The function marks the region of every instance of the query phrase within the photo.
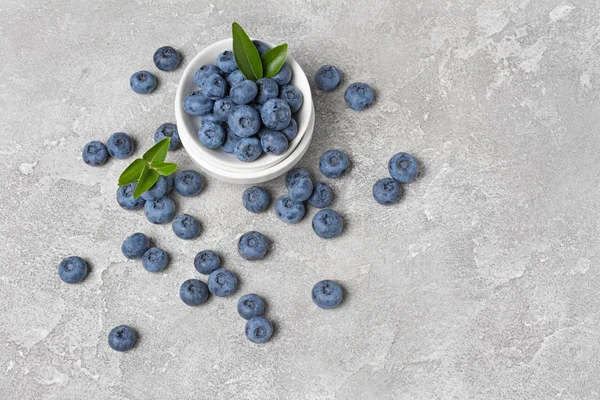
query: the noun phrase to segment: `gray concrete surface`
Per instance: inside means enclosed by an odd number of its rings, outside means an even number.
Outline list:
[[[3,0],[0,5],[0,163],[5,177],[1,178],[0,398],[7,399],[594,399],[600,398],[600,285],[598,233],[600,185],[600,5],[598,1],[527,0],[317,1],[63,1]],[[272,212],[252,216],[241,207],[242,188],[210,179],[202,196],[177,201],[179,210],[199,217],[205,232],[193,243],[176,239],[168,226],[151,226],[140,212],[123,212],[115,202],[116,180],[128,162],[112,160],[102,168],[86,167],[79,151],[89,139],[105,140],[115,131],[127,131],[138,140],[138,155],[151,144],[153,131],[161,123],[174,120],[173,98],[181,71],[159,74],[160,88],[150,97],[137,96],[127,87],[130,74],[143,67],[155,71],[151,55],[160,45],[173,44],[189,59],[208,44],[229,36],[230,22],[238,21],[252,34],[275,42],[288,41],[293,54],[311,76],[320,65],[333,62],[344,71],[344,85],[357,80],[371,83],[378,93],[377,105],[360,114],[344,107],[343,89],[327,94],[315,92],[317,123],[315,139],[301,164],[316,173],[319,154],[335,146],[350,153],[354,167],[346,178],[330,182],[336,193],[334,208],[344,214],[348,227],[341,238],[327,242],[314,236],[309,223],[315,209],[297,226],[284,225]],[[211,300],[199,310],[184,306],[177,295],[181,281],[198,275],[191,264],[195,252],[207,248],[218,251],[242,280],[239,293],[256,292],[266,297],[277,332],[271,343],[260,346],[247,342],[235,306],[238,297]],[[421,180],[409,186],[402,204],[388,208],[378,206],[371,198],[372,183],[386,173],[386,161],[397,151],[413,151],[425,166]],[[135,231],[145,232],[172,255],[173,262],[163,274],[153,275],[120,254],[121,240]],[[340,280],[349,294],[344,306],[331,312],[317,309],[310,300],[311,285],[324,278]],[[235,252],[236,238],[249,229],[261,230],[275,242],[265,262],[245,262]],[[92,272],[80,285],[62,284],[55,273],[60,259],[73,253],[88,259]],[[108,330],[124,322],[137,328],[142,338],[134,351],[120,355],[107,347]],[[282,178],[266,184],[275,196],[284,192]],[[183,150],[170,157],[185,167],[193,166]]]

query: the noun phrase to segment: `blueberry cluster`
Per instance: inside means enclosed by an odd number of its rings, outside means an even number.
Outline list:
[[[121,249],[122,252],[125,257],[132,260],[141,258],[143,267],[148,271],[155,273],[163,271],[169,263],[169,257],[166,252],[159,248],[151,246],[151,241],[145,234],[137,232],[126,238],[122,244]]]
[[[360,82],[355,82],[348,86],[344,94],[344,99],[347,105],[352,109],[358,111],[362,110],[371,105],[375,99],[375,94],[373,89],[368,84]],[[323,91],[332,91],[338,88],[341,83],[341,71],[336,67],[332,65],[326,65],[319,68],[314,75],[314,81],[316,86]]]
[[[419,176],[419,166],[417,161],[413,156],[408,153],[401,152],[393,156],[388,163],[388,168],[391,178],[383,178],[378,180],[373,187],[373,197],[379,204],[386,205],[390,205],[398,203],[402,197],[403,191],[401,184],[413,182]]]
[[[135,143],[131,137],[125,133],[121,132],[118,132],[111,135],[105,145],[105,144],[97,140],[89,142],[83,147],[82,154],[82,159],[87,165],[94,166],[100,166],[105,164],[108,159],[109,155],[114,158],[119,159],[124,159],[129,157],[135,150]]]
[[[201,116],[201,125],[198,131],[198,138],[202,145],[210,149],[220,149],[225,152],[234,154],[241,162],[253,162],[263,154],[280,155],[286,152],[290,143],[297,135],[297,123],[292,115],[302,108],[303,98],[302,93],[295,87],[289,84],[292,77],[292,69],[288,64],[284,64],[280,71],[271,78],[263,78],[256,81],[247,80],[238,68],[233,53],[229,51],[225,51],[217,57],[216,65],[210,64],[203,66],[196,71],[194,80],[198,88],[186,97],[183,104],[185,112],[193,116]],[[260,51],[267,47],[263,42],[255,41],[255,45]]]
[[[165,46],[156,50],[153,57],[154,64],[160,71],[173,71],[181,64],[181,55],[173,48],[169,46]],[[149,94],[153,92],[157,86],[158,81],[155,75],[150,72],[145,70],[135,72],[130,78],[130,86],[133,91],[139,94]]]
[[[251,341],[258,344],[267,342],[271,337],[273,333],[273,325],[268,319],[263,316],[265,312],[266,305],[264,299],[256,294],[252,293],[243,296],[238,300],[237,309],[240,316],[247,321],[245,327],[245,336]]]

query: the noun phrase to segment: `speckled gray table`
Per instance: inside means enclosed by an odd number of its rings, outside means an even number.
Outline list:
[[[0,150],[1,179],[0,312],[0,398],[13,399],[597,399],[600,395],[600,284],[598,227],[600,204],[600,3],[587,0],[316,1],[65,1],[3,0],[0,4]],[[335,63],[345,72],[345,84],[360,79],[377,88],[378,103],[361,114],[344,107],[342,90],[327,94],[315,91],[317,122],[315,138],[301,164],[316,173],[318,156],[334,146],[349,152],[354,166],[348,177],[331,182],[336,194],[334,208],[344,214],[348,226],[343,236],[329,242],[314,236],[309,223],[315,209],[297,226],[285,225],[271,212],[254,216],[241,208],[241,188],[210,179],[203,195],[178,202],[179,210],[199,217],[206,228],[200,239],[187,243],[175,238],[169,226],[152,226],[140,212],[124,212],[115,202],[116,181],[126,162],[112,160],[103,168],[85,167],[79,154],[84,143],[122,130],[135,136],[140,150],[149,147],[156,126],[174,119],[173,98],[181,71],[158,74],[160,87],[151,97],[136,96],[128,87],[129,74],[144,67],[155,71],[151,58],[155,48],[170,43],[190,58],[209,43],[229,36],[229,25],[235,19],[254,35],[276,42],[287,40],[294,55],[310,75],[324,63]],[[184,306],[177,295],[181,281],[198,276],[191,263],[196,252],[207,247],[223,253],[226,265],[241,277],[241,293],[256,292],[266,297],[278,333],[269,344],[258,346],[247,342],[235,306],[237,298],[213,299],[199,310]],[[421,180],[407,187],[405,199],[397,207],[378,207],[370,197],[373,181],[386,175],[386,162],[393,153],[404,150],[415,153],[426,166]],[[119,243],[133,231],[144,231],[171,253],[173,262],[162,275],[147,274],[138,262],[124,261]],[[234,252],[237,237],[252,228],[272,237],[275,245],[265,262],[245,262]],[[332,311],[318,310],[309,299],[312,285],[324,277],[341,281],[349,295],[343,307]],[[72,287],[57,280],[56,267],[62,257],[75,253],[89,260],[93,271],[83,283]],[[110,328],[121,323],[133,324],[142,336],[136,349],[124,355],[111,351],[105,342]],[[266,184],[275,196],[284,192],[282,178]],[[172,157],[184,167],[193,166],[182,150]]]

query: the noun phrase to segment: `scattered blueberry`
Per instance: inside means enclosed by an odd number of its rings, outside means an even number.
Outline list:
[[[309,199],[312,194],[313,190],[313,183],[311,179],[310,174],[306,169],[302,168],[295,168],[288,172],[286,176],[286,185],[289,195],[293,200],[300,201],[305,201]]]
[[[130,327],[126,325],[121,325],[112,329],[109,334],[108,339],[109,346],[114,350],[122,352],[127,351],[131,349],[135,346],[137,339],[137,335],[135,331]]]
[[[244,80],[233,85],[230,90],[230,96],[232,101],[237,104],[242,105],[249,103],[257,97],[258,89],[256,83],[250,80]]]
[[[216,65],[210,64],[201,67],[197,70],[194,76],[194,80],[196,84],[200,87],[201,83],[203,79],[214,74],[217,74],[222,75],[222,72]]]
[[[228,50],[221,53],[217,58],[216,63],[220,70],[221,70],[225,73],[231,73],[238,69],[234,56],[233,51]]]
[[[262,107],[260,116],[265,126],[270,129],[279,130],[286,128],[289,124],[291,120],[291,110],[287,102],[278,98],[268,100]]]
[[[362,110],[373,103],[374,99],[374,92],[372,88],[368,85],[364,83],[356,82],[358,83],[352,83],[346,90],[344,96],[345,101],[350,108],[354,110],[358,111]]]
[[[88,266],[86,262],[81,258],[77,256],[71,256],[63,259],[60,263],[58,269],[58,274],[60,279],[65,282],[72,284],[77,283],[84,279],[88,272]]]
[[[372,191],[374,199],[380,204],[385,205],[391,205],[399,202],[403,192],[401,185],[395,180],[391,178],[383,178],[378,180],[373,187],[373,191]]]
[[[246,105],[238,105],[232,109],[228,117],[228,126],[234,133],[236,135],[240,137],[249,137],[256,134],[260,128],[260,122],[261,118],[256,110],[250,106]]]
[[[388,163],[388,169],[392,178],[401,183],[409,183],[414,181],[417,177],[419,173],[419,165],[415,158],[410,154],[401,152],[393,156]]]
[[[247,337],[251,342],[260,344],[268,341],[271,337],[273,333],[273,329],[272,325],[269,320],[261,316],[256,316],[247,321],[245,328],[245,333]]]
[[[261,146],[264,152],[268,154],[277,155],[283,154],[287,151],[288,147],[288,139],[282,132],[270,130],[267,130],[261,137]]]
[[[225,140],[226,136],[225,130],[223,128],[220,123],[217,123],[209,121],[203,121],[198,131],[198,137],[201,143],[206,147],[210,149],[215,149],[221,147]]]
[[[98,141],[91,141],[85,145],[82,151],[82,156],[83,160],[87,165],[94,166],[99,166],[104,165],[108,158],[108,152],[106,146],[102,142]]]
[[[242,138],[237,144],[234,150],[234,153],[239,160],[243,162],[251,162],[255,160],[262,154],[262,150],[261,143],[259,139],[255,137],[250,137],[246,138]]]
[[[154,138],[154,142],[157,143],[166,138],[170,138],[169,151],[173,151],[179,148],[180,144],[180,139],[177,128],[176,124],[170,123],[164,123],[155,131]]]
[[[137,232],[133,234],[126,238],[121,247],[122,252],[125,257],[129,259],[140,259],[143,255],[150,247],[150,241],[147,236],[142,233]]]
[[[285,85],[281,87],[279,97],[287,102],[292,112],[293,113],[297,112],[301,107],[303,103],[303,96],[301,92],[295,87],[290,85]]]
[[[138,71],[131,76],[130,81],[130,86],[133,91],[139,94],[148,94],[154,91],[157,85],[157,80],[154,75],[147,71]]]
[[[124,159],[128,157],[134,152],[135,146],[133,139],[128,135],[122,132],[118,132],[111,135],[108,140],[106,146],[109,154],[113,157],[119,159]]]
[[[229,115],[231,111],[235,106],[233,102],[230,97],[225,97],[215,101],[213,109],[213,114],[216,120],[220,122],[227,122]],[[203,117],[203,123],[205,120]]]
[[[120,206],[125,209],[130,210],[141,209],[144,205],[146,200],[141,196],[136,199],[133,198],[133,193],[134,193],[137,182],[133,182],[123,186],[120,186],[117,191],[117,201]]]
[[[212,74],[202,80],[200,87],[200,92],[207,98],[211,100],[216,100],[225,97],[227,90],[227,84],[225,80],[221,75],[217,74]]]
[[[233,133],[229,127],[227,129],[227,136],[225,142],[222,146],[221,148],[224,152],[229,153],[233,153],[238,143],[242,138],[239,137]]]
[[[181,286],[179,292],[181,300],[188,306],[198,306],[204,304],[208,298],[209,292],[206,284],[200,280],[196,279],[189,279],[184,282]]]
[[[257,49],[260,55],[262,55],[267,52],[270,48],[267,44],[259,40],[252,40],[253,43]]]
[[[291,67],[287,64],[284,64],[279,72],[274,76],[271,78],[280,86],[286,85],[291,81],[292,75],[292,71]]]
[[[181,61],[181,57],[179,53],[173,48],[169,46],[164,46],[156,50],[153,57],[154,63],[159,70],[164,71],[173,71],[179,66]]]
[[[279,93],[279,88],[277,84],[273,79],[269,78],[261,78],[256,82],[258,91],[256,99],[257,103],[262,105],[271,99],[277,98]]]
[[[243,74],[240,70],[235,70],[230,74],[225,77],[227,83],[230,88],[237,83],[246,80],[245,76]]]
[[[200,223],[197,219],[187,214],[181,214],[174,219],[172,223],[172,228],[176,236],[182,239],[188,240],[197,238],[199,236],[201,228]]]
[[[208,282],[208,287],[210,292],[214,295],[221,297],[226,297],[234,294],[237,288],[238,281],[236,276],[231,271],[221,268],[214,271],[209,275]]]
[[[221,262],[220,258],[214,251],[210,250],[204,250],[196,254],[194,261],[194,266],[197,271],[202,274],[208,275],[214,271],[220,268]]]
[[[142,258],[142,262],[143,266],[147,271],[152,272],[159,272],[164,270],[168,264],[169,260],[168,255],[164,251],[160,249],[155,247],[151,247],[143,254]]]
[[[260,233],[256,231],[251,231],[242,235],[239,240],[238,245],[238,251],[241,256],[245,259],[250,261],[254,261],[263,259],[267,253],[268,249],[268,242],[266,238]]]
[[[152,201],[157,200],[163,197],[167,192],[167,183],[165,179],[160,175],[154,185],[141,195],[142,198],[147,201]]]
[[[332,65],[326,65],[319,68],[315,74],[314,79],[316,86],[320,89],[324,91],[331,91],[335,89],[340,85],[341,79],[341,74],[339,69]]]
[[[329,280],[324,280],[317,283],[312,290],[312,300],[317,306],[323,309],[333,309],[342,303],[344,295],[342,287],[337,282]]]
[[[187,95],[184,101],[184,111],[188,114],[194,116],[200,116],[205,115],[211,112],[214,106],[214,102],[206,97],[199,90],[191,93]]]
[[[256,294],[247,294],[243,296],[238,300],[237,309],[240,316],[245,319],[248,320],[254,317],[263,315],[265,310],[265,301],[261,297]]]
[[[280,219],[287,223],[297,223],[304,217],[305,213],[305,207],[303,202],[293,200],[289,195],[283,195],[276,201],[275,205],[275,209],[276,213]]]
[[[349,161],[348,157],[344,153],[339,150],[329,150],[324,153],[320,158],[319,163],[319,167],[321,171],[326,177],[331,178],[337,178],[344,174],[349,165]]]
[[[281,130],[281,132],[285,135],[288,140],[288,142],[290,142],[296,138],[297,134],[298,128],[296,120],[293,118],[291,118],[290,123],[287,127]]]
[[[258,186],[253,186],[244,190],[242,197],[242,201],[245,208],[249,211],[255,213],[259,213],[265,211],[268,207],[271,201],[271,197],[269,193],[264,189]]]
[[[175,205],[173,201],[166,196],[162,197],[162,198],[155,201],[146,201],[145,206],[144,204],[146,218],[151,222],[155,224],[163,224],[168,222],[172,220],[175,214]]]
[[[309,204],[317,208],[323,208],[327,207],[331,204],[332,198],[332,191],[330,187],[326,184],[322,182],[317,182],[314,186],[313,193],[308,200]]]
[[[167,185],[167,189],[166,194],[170,194],[173,191],[174,187],[174,174],[170,174],[172,175],[164,176],[162,177],[164,178]]]
[[[312,221],[312,227],[317,236],[327,239],[333,238],[340,235],[343,230],[343,220],[339,213],[330,209],[323,209],[316,213]]]
[[[180,195],[188,197],[197,195],[203,190],[204,184],[202,177],[197,171],[193,170],[184,170],[177,173],[175,179],[175,189]]]

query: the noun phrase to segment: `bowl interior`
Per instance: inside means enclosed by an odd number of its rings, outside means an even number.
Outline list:
[[[291,84],[298,88],[303,94],[303,106],[294,116],[298,125],[298,133],[295,139],[291,141],[287,151],[283,154],[278,156],[264,154],[252,163],[241,162],[232,154],[225,153],[219,149],[213,150],[204,147],[200,142],[197,136],[197,132],[200,126],[201,118],[189,115],[183,110],[183,101],[188,94],[197,89],[194,79],[194,75],[197,69],[206,64],[214,64],[217,57],[221,52],[232,48],[232,39],[224,39],[205,48],[188,64],[181,78],[176,94],[175,107],[178,129],[183,145],[192,158],[197,158],[231,171],[253,172],[272,167],[285,159],[296,149],[308,127],[313,111],[312,97],[308,80],[300,66],[290,55],[286,61],[292,69],[293,74]]]

